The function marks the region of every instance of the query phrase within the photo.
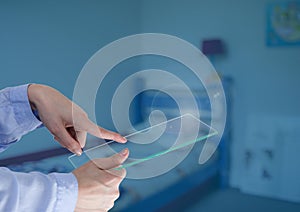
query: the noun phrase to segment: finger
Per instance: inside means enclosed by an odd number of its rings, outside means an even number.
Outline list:
[[[84,131],[76,131],[76,137],[82,149],[85,145],[86,143],[86,141],[87,133]]]
[[[127,140],[119,134],[102,128],[93,123],[92,121],[88,120],[87,128],[86,131],[91,134],[97,137],[107,139],[116,141],[121,143],[125,143]]]
[[[67,131],[73,139],[75,139],[78,143],[79,141],[79,143],[82,149],[85,146],[87,133],[84,131],[75,131],[74,127],[69,127],[65,129],[67,130]]]
[[[111,156],[112,157],[104,158],[94,159],[93,161],[100,169],[107,170],[118,167],[127,159],[129,154],[129,151],[126,147],[125,149],[118,153]]]
[[[76,133],[73,127],[68,127],[66,128],[67,132],[71,135],[70,136],[76,140]]]
[[[61,126],[59,131],[54,135],[57,139],[56,139],[61,145],[69,150],[75,154],[80,155],[82,154],[82,150],[79,143],[73,138],[72,137],[66,129],[62,126]]]

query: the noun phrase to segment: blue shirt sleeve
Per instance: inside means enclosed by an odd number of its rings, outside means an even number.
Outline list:
[[[28,97],[27,91],[28,85],[22,85],[20,86],[7,88],[0,91],[0,152],[4,150],[11,144],[19,140],[24,135],[42,125],[42,122],[39,121],[33,113],[31,109]]]
[[[77,199],[78,191],[78,184],[75,176],[71,173],[54,173],[47,175],[38,172],[24,173],[14,172],[4,167],[0,167],[0,211],[29,211],[38,212],[43,211],[66,212],[70,212],[74,211]],[[31,111],[30,103],[29,103],[27,91],[28,85],[23,85],[21,86],[13,87],[0,90],[0,151],[4,150],[11,144],[19,140],[24,135],[42,125],[42,124]]]
[[[0,188],[0,211],[24,211],[39,212],[43,211],[48,212],[72,212],[74,211],[77,199],[77,191],[78,187],[76,177],[71,173],[54,173],[47,175],[38,172],[26,173],[13,172],[5,167],[0,167],[0,177],[1,181]]]

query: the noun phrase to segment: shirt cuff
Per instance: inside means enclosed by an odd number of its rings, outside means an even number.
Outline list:
[[[59,212],[74,212],[77,201],[78,193],[78,183],[76,178],[73,173],[53,173],[48,175],[56,179],[57,185],[57,201],[55,206],[54,211]]]
[[[33,130],[42,125],[42,122],[38,120],[34,114],[33,113],[29,102],[28,95],[28,88],[29,84],[18,86],[11,88],[10,93],[10,100],[13,106],[14,110],[15,118],[17,122],[20,127],[25,133]]]

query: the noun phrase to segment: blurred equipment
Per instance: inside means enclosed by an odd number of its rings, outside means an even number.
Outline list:
[[[206,56],[210,56],[219,55],[224,53],[224,48],[222,40],[218,39],[211,39],[207,40],[203,40],[202,43],[202,53],[206,55]]]
[[[208,57],[211,63],[215,66],[216,66],[216,58],[220,56],[225,54],[225,50],[223,41],[220,39],[208,39],[202,41],[202,53]],[[216,71],[222,76],[223,75],[221,71],[216,67]]]
[[[299,125],[300,121],[299,117],[275,117],[258,115],[249,117],[246,140],[243,153],[243,163],[241,167],[242,178],[240,186],[241,190],[246,193],[274,198],[284,200],[296,202],[300,202],[300,169],[298,168],[300,159]]]

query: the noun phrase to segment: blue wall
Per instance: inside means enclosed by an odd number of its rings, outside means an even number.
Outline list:
[[[73,90],[76,79],[83,66],[91,56],[103,46],[121,37],[139,32],[139,14],[140,6],[138,0],[120,1],[115,0],[109,1],[103,1],[91,0],[87,2],[82,0],[52,1],[0,1],[0,71],[1,69],[0,88],[32,82],[47,84],[56,88],[70,98],[72,97]],[[47,133],[45,129],[40,129],[24,137],[20,143],[11,147],[5,152],[1,154],[2,158],[12,155],[35,151],[42,149],[47,149],[58,145],[53,140],[52,136]]]
[[[247,120],[252,116],[267,115],[300,116],[300,99],[299,88],[300,70],[300,47],[269,47],[265,46],[266,12],[266,6],[270,1],[264,0],[246,1],[232,0],[228,1],[214,0],[163,0],[91,1],[50,1],[46,3],[38,1],[0,1],[0,67],[1,73],[0,84],[2,88],[8,86],[31,82],[37,82],[51,85],[71,97],[75,81],[82,67],[94,52],[110,42],[127,35],[143,32],[154,32],[171,34],[184,39],[199,47],[202,40],[206,38],[220,38],[224,40],[227,48],[226,55],[217,59],[214,64],[219,72],[234,77],[233,98],[233,128],[231,181],[232,185],[238,185],[240,176],[238,172],[242,146],[245,138]],[[50,135],[44,130],[40,130],[25,137],[21,143],[12,147],[0,157],[48,148],[55,145]],[[103,124],[108,127],[105,123],[110,121],[103,111],[98,113]],[[119,80],[117,73],[114,79],[113,83]],[[128,69],[136,64],[127,64]]]

